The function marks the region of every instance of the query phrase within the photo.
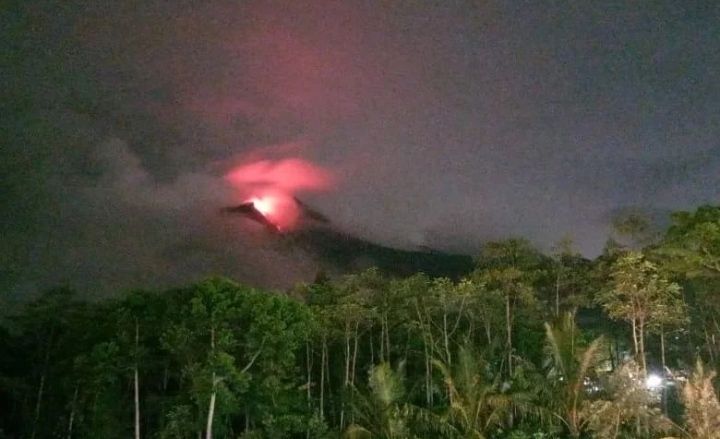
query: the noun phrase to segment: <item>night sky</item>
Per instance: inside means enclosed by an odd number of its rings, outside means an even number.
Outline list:
[[[313,276],[318,264],[301,250],[288,249],[253,225],[219,216],[216,209],[247,196],[223,178],[231,169],[261,160],[299,159],[333,175],[329,187],[297,193],[304,201],[326,214],[340,229],[381,244],[405,248],[427,246],[441,250],[474,253],[485,240],[523,235],[544,249],[568,234],[588,257],[601,251],[614,213],[633,207],[660,214],[720,201],[720,2],[712,1],[278,1],[27,1],[5,1],[0,8],[0,208],[0,287],[19,295],[62,282],[101,296],[121,288],[178,284],[216,272],[258,285],[281,287]]]

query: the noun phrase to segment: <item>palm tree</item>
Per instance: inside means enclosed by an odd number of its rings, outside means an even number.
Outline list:
[[[346,439],[404,439],[417,437],[412,432],[419,431],[428,435],[423,437],[440,437],[449,438],[457,436],[457,432],[441,417],[428,410],[415,406],[404,401],[405,395],[405,389],[403,380],[404,370],[404,363],[400,363],[398,370],[393,370],[388,363],[382,363],[371,368],[367,390],[363,392],[357,391],[353,402],[356,423],[349,426],[342,435]]]
[[[585,385],[588,375],[593,372],[599,361],[598,355],[604,342],[601,336],[592,341],[585,349],[581,347],[579,331],[575,324],[574,314],[566,313],[562,318],[558,326],[552,326],[546,322],[546,351],[548,355],[548,378],[551,384],[555,399],[553,406],[554,414],[562,423],[567,430],[570,437],[576,438],[580,436],[588,420],[584,415],[582,406],[587,396]]]
[[[449,406],[446,421],[462,438],[485,439],[487,434],[504,426],[514,413],[521,414],[537,413],[537,407],[533,402],[534,398],[529,392],[515,390],[511,383],[502,381],[499,374],[493,374],[489,366],[474,349],[466,345],[460,348],[452,367],[440,362],[434,362],[444,377],[447,390]],[[516,372],[521,373],[522,369],[518,368]]]
[[[407,406],[402,403],[405,393],[404,386],[401,378],[402,364],[399,371],[393,371],[388,363],[383,363],[372,368],[369,378],[369,387],[367,392],[358,392],[354,404],[356,419],[357,423],[349,426],[344,435],[348,439],[370,438],[389,439],[399,439],[409,437],[407,420],[409,410]]]

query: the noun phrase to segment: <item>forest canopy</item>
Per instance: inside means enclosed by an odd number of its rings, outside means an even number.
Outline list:
[[[431,277],[422,273],[400,277],[375,269],[334,277],[323,276],[285,292],[266,291],[218,277],[183,287],[159,291],[139,289],[102,302],[82,300],[67,286],[47,290],[16,312],[3,312],[0,333],[0,437],[135,438],[482,438],[720,438],[720,410],[714,378],[720,359],[720,206],[703,206],[692,212],[676,212],[667,231],[649,236],[641,217],[616,223],[615,237],[600,256],[591,260],[577,253],[569,240],[559,243],[551,254],[543,254],[522,238],[484,244],[472,271],[463,277]]]

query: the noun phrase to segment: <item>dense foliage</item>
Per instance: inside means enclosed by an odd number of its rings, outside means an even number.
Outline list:
[[[436,438],[720,438],[720,407],[713,381],[720,356],[720,268],[720,207],[704,206],[693,212],[679,212],[665,235],[640,245],[612,243],[596,260],[586,260],[564,241],[552,255],[544,255],[521,238],[486,244],[472,272],[461,278],[432,278],[421,273],[399,279],[373,269],[332,279],[319,277],[314,283],[300,285],[285,294],[258,290],[220,278],[169,291],[135,291],[111,301],[82,302],[68,288],[51,289],[13,315],[3,315],[0,338],[0,437],[135,438]],[[622,223],[617,232],[638,232],[634,221]]]

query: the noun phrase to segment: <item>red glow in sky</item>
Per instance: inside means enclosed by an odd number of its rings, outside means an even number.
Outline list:
[[[292,229],[297,223],[301,211],[293,198],[301,191],[318,191],[331,189],[334,179],[332,173],[325,169],[308,161],[296,158],[275,161],[269,160],[261,160],[239,166],[231,170],[225,177],[242,194],[250,195],[241,202],[251,201],[257,210],[282,230]]]

